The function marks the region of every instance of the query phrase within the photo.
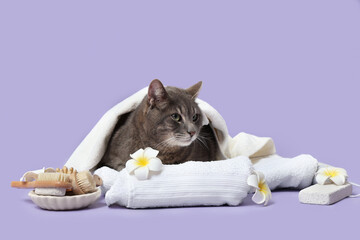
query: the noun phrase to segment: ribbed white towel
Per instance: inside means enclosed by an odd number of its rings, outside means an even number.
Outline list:
[[[215,206],[227,204],[228,205],[239,205],[249,192],[250,188],[246,180],[253,171],[251,161],[246,157],[237,157],[237,158],[219,161],[207,162],[188,162],[176,165],[165,165],[162,171],[147,180],[139,180],[133,175],[129,175],[125,169],[119,172],[109,168],[105,167],[96,170],[95,174],[99,175],[104,181],[103,191],[106,191],[105,200],[108,205],[116,204],[130,208],[174,207],[188,206],[207,205]]]

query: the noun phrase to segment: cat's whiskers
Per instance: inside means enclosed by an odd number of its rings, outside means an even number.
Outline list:
[[[183,146],[182,143],[186,142],[190,142],[189,143],[188,145],[189,145],[194,141],[197,139],[191,139],[193,138],[188,136],[190,135],[186,134],[176,133],[173,135],[175,136],[177,140],[180,144],[178,144],[176,145]]]
[[[168,138],[157,144],[154,148],[158,150],[170,147],[178,146],[182,146],[181,143],[183,142],[190,141],[191,137],[190,139],[189,136],[187,134],[175,133],[173,136]],[[197,142],[205,148],[209,150],[208,144],[207,143],[207,139],[210,139],[204,134],[200,135],[199,135],[192,141],[190,142]]]
[[[206,137],[201,136],[199,135],[196,139],[195,141],[199,141],[200,145],[202,145],[209,150],[209,148],[206,142]]]
[[[163,148],[168,147],[173,145],[171,144],[175,141],[176,141],[175,137],[171,137],[161,142],[155,146],[155,149],[158,149],[159,147]]]
[[[179,133],[175,133],[174,136],[178,138],[183,138],[187,136],[184,134]]]

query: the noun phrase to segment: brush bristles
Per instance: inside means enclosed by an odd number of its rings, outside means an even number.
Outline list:
[[[55,172],[57,173],[42,173],[38,174],[37,182],[38,181],[55,181],[66,182],[70,182],[69,174],[59,173]]]
[[[96,184],[91,173],[88,171],[85,171],[77,173],[76,177],[76,181],[79,187],[84,193],[88,193],[93,192],[96,190]]]

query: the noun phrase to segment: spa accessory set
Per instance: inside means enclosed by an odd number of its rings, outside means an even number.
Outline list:
[[[108,146],[110,138],[120,119],[130,112],[134,111],[148,93],[148,88],[144,88],[113,107],[104,115],[76,149],[65,164],[64,168],[55,170],[51,168],[28,172],[24,174],[20,181],[11,183],[11,187],[24,188],[35,188],[29,194],[33,202],[43,209],[54,210],[70,210],[84,208],[97,201],[101,194],[105,195],[105,201],[108,206],[115,204],[131,209],[165,207],[240,205],[249,194],[253,194],[251,199],[257,204],[267,205],[271,198],[271,191],[284,188],[299,189],[299,199],[301,203],[329,205],[352,195],[352,185],[358,186],[357,184],[348,182],[348,176],[345,170],[320,163],[310,155],[304,154],[291,158],[285,158],[276,154],[275,144],[271,138],[265,137],[258,137],[250,134],[240,133],[233,138],[228,133],[226,122],[220,114],[209,104],[197,98],[195,101],[201,110],[202,118],[202,125],[210,125],[216,135],[217,142],[224,160],[204,161],[189,161],[178,164],[163,164],[158,150],[148,147],[144,149],[140,149],[130,155],[125,168],[120,171],[104,166],[97,168]]]
[[[51,210],[69,210],[83,208],[88,206],[94,202],[100,197],[101,193],[100,189],[96,188],[103,184],[101,178],[96,175],[92,175],[89,171],[78,172],[72,168],[63,167],[63,169],[57,169],[49,168],[38,171],[31,171],[24,174],[20,181],[15,181],[11,182],[11,186],[17,188],[33,188],[35,189],[28,194],[35,204],[44,209]]]

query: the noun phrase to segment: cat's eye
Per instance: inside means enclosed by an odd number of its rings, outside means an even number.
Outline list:
[[[193,115],[193,120],[192,118],[193,122],[196,122],[198,120],[199,116],[200,115],[197,114]]]
[[[171,115],[171,118],[176,121],[179,122],[182,120],[181,116],[179,114],[175,113]]]

